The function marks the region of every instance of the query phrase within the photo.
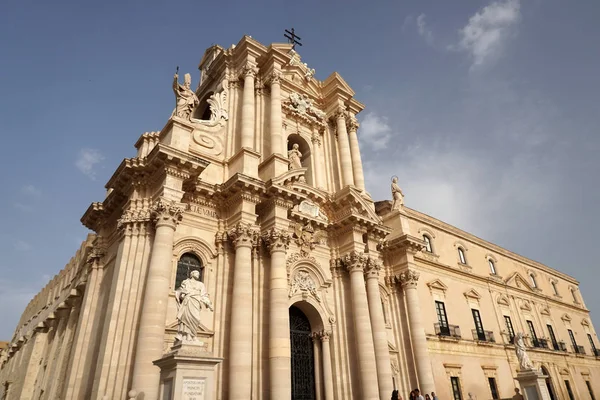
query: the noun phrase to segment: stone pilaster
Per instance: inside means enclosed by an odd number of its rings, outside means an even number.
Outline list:
[[[318,188],[324,188],[323,177],[322,154],[321,144],[321,138],[318,132],[314,132],[311,138],[313,145],[313,159],[315,182],[315,186]]]
[[[354,319],[355,335],[357,348],[362,394],[361,398],[365,400],[375,400],[380,398],[377,382],[378,381],[374,346],[366,291],[365,287],[364,270],[367,264],[368,258],[363,255],[363,253],[353,251],[342,259],[345,268],[349,271],[351,284],[352,312]]]
[[[352,161],[352,168],[354,179],[354,184],[359,190],[364,191],[365,187],[364,176],[360,151],[358,138],[357,137],[357,130],[359,126],[355,116],[351,115],[347,118],[348,131],[349,133],[349,143]]]
[[[153,206],[151,214],[156,227],[151,257],[147,274],[145,292],[137,335],[136,353],[133,371],[132,388],[139,393],[143,393],[145,399],[158,399],[160,369],[152,363],[162,357],[167,308],[169,299],[169,293],[175,229],[182,217],[182,209],[173,202],[169,203],[160,200]]]
[[[250,266],[252,259],[252,249],[258,239],[258,231],[250,224],[240,223],[228,232],[228,236],[232,242],[236,253],[235,256],[233,278],[233,291],[231,311],[230,340],[228,363],[229,361],[229,400],[245,400],[250,398],[252,390],[252,275]]]
[[[244,78],[244,85],[242,99],[242,110],[241,121],[242,125],[241,130],[241,147],[253,149],[255,126],[255,92],[255,78],[258,70],[252,63],[248,62],[244,68],[242,74]]]
[[[323,376],[325,396],[325,400],[333,400],[334,396],[333,373],[331,360],[330,341],[331,331],[323,331],[319,334],[321,342],[321,351],[323,363]]]
[[[342,187],[354,184],[352,165],[352,161],[346,123],[347,112],[341,107],[340,110],[336,113],[335,118],[337,126],[337,135],[341,161],[342,179]]]
[[[413,346],[413,350],[419,383],[420,389],[422,393],[429,393],[435,390],[433,375],[431,365],[428,354],[426,338],[422,321],[417,289],[417,285],[420,274],[416,270],[408,269],[399,274],[397,278],[399,281],[405,293],[409,319],[410,323],[410,330]]]
[[[271,263],[269,285],[269,354],[270,388],[271,397],[275,399],[291,399],[291,358],[288,295],[288,284],[286,264],[286,252],[290,242],[290,235],[286,230],[272,228],[263,235],[263,240],[266,244],[271,254]]]
[[[379,272],[382,265],[370,258],[367,263],[366,272],[366,287],[369,306],[375,351],[380,396],[392,392],[393,386],[390,360],[387,335],[381,301],[379,285]]]
[[[270,109],[270,128],[271,136],[270,134],[271,154],[283,154],[282,133],[282,120],[281,97],[281,72],[278,70],[274,70],[270,77],[271,98]]]

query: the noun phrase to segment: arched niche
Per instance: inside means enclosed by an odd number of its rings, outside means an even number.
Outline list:
[[[317,305],[316,305],[310,300],[299,300],[294,302],[290,304],[290,307],[293,306],[301,310],[309,320],[312,332],[320,332],[324,330],[326,325],[325,321],[329,320],[323,316]]]
[[[290,134],[287,138],[287,148],[288,152],[294,148],[292,147],[296,144],[298,145],[300,153],[302,154],[301,159],[301,163],[304,168],[307,168],[306,175],[305,174],[306,183],[312,186],[314,185],[313,170],[314,172],[313,163],[312,150],[310,144],[299,134],[293,133],[295,134]]]
[[[214,93],[213,91],[209,91],[201,98],[198,107],[197,106],[192,115],[192,118],[203,120],[210,120],[211,114],[210,106],[208,100]]]
[[[212,266],[212,261],[217,255],[214,246],[209,245],[206,241],[200,238],[188,236],[181,238],[175,242],[173,249],[173,260],[171,276],[171,286],[174,286],[177,270],[177,265],[180,257],[189,252],[199,258],[204,269],[204,277],[203,281],[207,287],[212,278],[211,268]],[[171,291],[176,288],[171,287]]]

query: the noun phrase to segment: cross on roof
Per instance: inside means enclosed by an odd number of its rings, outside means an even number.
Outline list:
[[[292,44],[292,49],[296,49],[295,48],[296,45],[303,46],[300,42],[301,38],[295,34],[294,29],[292,27],[291,31],[286,29],[285,32],[287,32],[283,35],[288,39],[288,43]]]

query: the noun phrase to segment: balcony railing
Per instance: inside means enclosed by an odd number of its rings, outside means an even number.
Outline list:
[[[443,325],[435,322],[434,326],[436,335],[441,336],[457,338],[461,338],[461,334],[459,326],[455,325]]]
[[[531,347],[538,348],[548,348],[548,343],[547,339],[537,338],[531,338]]]
[[[561,349],[559,343],[555,341],[553,341],[552,344],[552,349],[556,351],[561,351]]]
[[[585,355],[585,350],[583,346],[577,345],[573,345],[573,351],[577,354]]]
[[[597,357],[599,357],[600,355],[600,350],[596,348],[593,348],[592,350],[592,354],[596,356]]]
[[[494,334],[492,331],[486,331],[474,329],[472,329],[473,339],[478,341],[485,342],[495,343],[495,339]]]
[[[567,352],[567,346],[565,342],[564,341],[560,341],[559,343],[560,351]]]

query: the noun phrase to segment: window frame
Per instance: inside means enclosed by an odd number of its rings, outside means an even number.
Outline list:
[[[175,277],[174,286],[174,290],[176,290],[180,287],[182,282],[190,277],[190,273],[194,270],[198,270],[200,274],[199,280],[204,283],[204,265],[202,259],[195,253],[191,251],[187,251],[181,255],[177,261]],[[193,263],[185,264],[185,259],[183,258],[194,259],[199,263],[197,265],[193,265]],[[187,272],[185,278],[180,270],[182,266],[187,266]]]
[[[451,386],[454,400],[463,400],[462,393],[461,385],[460,382],[460,378],[455,376],[451,376],[450,378],[451,382]]]
[[[459,262],[464,265],[467,265],[466,257],[464,249],[461,247],[457,247],[457,249],[459,257]]]
[[[589,340],[592,352],[595,356],[598,354],[597,349],[592,337],[591,333],[587,333],[588,340]]]
[[[547,328],[550,338],[552,342],[553,347],[555,350],[559,350],[560,348],[559,344],[552,326],[551,324],[547,324]]]
[[[591,383],[589,379],[586,379],[585,381],[588,389],[588,391],[592,400],[595,400],[595,396],[592,388]]]
[[[539,343],[536,331],[535,332],[535,327],[532,320],[526,320],[526,322],[530,331],[530,333],[532,336],[532,341],[534,345],[534,347],[537,347],[538,342]]]
[[[491,392],[492,398],[494,400],[499,400],[500,398],[497,384],[496,379],[495,377],[488,377],[488,384]]]
[[[554,294],[556,296],[560,296],[559,291],[558,293],[557,282],[555,281],[551,281],[551,284],[553,288]]]
[[[484,341],[486,340],[485,333],[481,317],[480,312],[478,309],[472,308],[471,311],[472,311],[472,315],[475,327],[478,337],[478,339]]]
[[[570,383],[571,382],[567,379],[564,380],[564,381],[567,392],[570,400],[575,400],[574,393],[573,395],[572,389]]]
[[[511,343],[514,342],[515,333],[514,332],[514,328],[512,322],[511,317],[507,315],[504,315],[505,324],[509,335],[509,339]]]
[[[433,248],[432,241],[431,237],[427,234],[423,234],[423,239],[426,244],[426,246],[425,251],[428,253],[433,254]]]
[[[495,263],[491,258],[488,258],[488,264],[492,275],[497,275],[497,271]]]
[[[537,280],[536,279],[534,274],[533,273],[529,273],[530,280],[530,284],[531,282],[533,288],[538,288]]]

